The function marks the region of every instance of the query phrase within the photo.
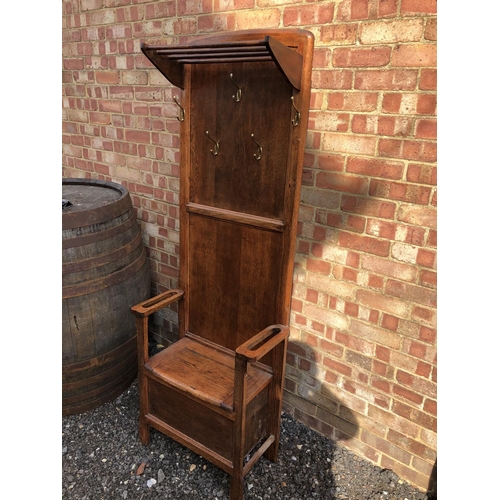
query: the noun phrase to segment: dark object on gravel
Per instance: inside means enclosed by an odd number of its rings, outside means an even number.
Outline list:
[[[62,423],[62,498],[84,500],[162,499],[179,500],[227,500],[229,496],[229,476],[209,462],[153,429],[150,446],[144,447],[137,438],[139,404],[138,404],[137,379],[119,398],[86,413],[64,417]],[[262,457],[245,478],[245,500],[379,500],[430,500],[435,498],[417,490],[401,480],[393,472],[370,464],[284,413],[282,417],[282,432],[278,462],[272,463]]]

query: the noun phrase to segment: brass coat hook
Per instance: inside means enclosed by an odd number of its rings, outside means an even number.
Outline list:
[[[300,113],[299,111],[296,107],[294,103],[294,98],[293,96],[291,97],[292,105],[295,111],[295,115],[292,121],[293,126],[296,127],[299,125],[300,119]]]
[[[229,73],[231,74],[229,75],[232,82],[235,86],[237,89],[236,95],[233,95],[232,97],[235,102],[240,102],[242,92],[240,87],[234,82],[233,77],[233,73]]]
[[[180,104],[176,96],[173,97],[175,98],[173,98],[175,102],[180,109],[179,108],[179,113],[177,117],[177,119],[181,122],[183,122],[185,118],[185,114],[184,109]]]
[[[217,156],[217,155],[219,152],[219,142],[210,137],[208,130],[206,132],[207,137],[213,142],[215,143],[215,147],[214,150],[210,149],[210,151],[213,156]]]
[[[254,158],[255,156],[256,160],[260,160],[262,157],[262,146],[258,143],[257,142],[254,137],[254,135],[252,132],[251,137],[252,139],[257,146],[257,153],[254,153]]]

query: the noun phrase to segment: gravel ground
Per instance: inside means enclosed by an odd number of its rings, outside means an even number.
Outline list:
[[[183,500],[227,500],[229,492],[229,476],[209,462],[153,429],[149,446],[145,447],[138,441],[137,422],[139,410],[137,380],[116,399],[92,411],[62,418],[62,498],[84,500],[162,499]],[[428,500],[434,498],[411,487],[391,471],[374,466],[300,423],[283,412],[279,459],[274,464],[262,457],[245,478],[245,500],[314,500],[373,500],[377,499],[396,500]]]

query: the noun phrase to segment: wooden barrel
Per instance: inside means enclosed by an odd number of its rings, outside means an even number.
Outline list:
[[[133,382],[137,375],[137,352],[135,322],[130,307],[150,297],[150,275],[140,230],[128,191],[121,185],[103,181],[83,179],[63,179],[62,256],[62,393],[63,415],[75,414],[93,409],[118,396]],[[64,200],[69,201],[69,205],[64,209]]]

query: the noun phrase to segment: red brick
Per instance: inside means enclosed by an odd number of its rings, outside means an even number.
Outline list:
[[[312,75],[312,84],[313,88],[329,90],[327,89],[351,89],[352,86],[353,70],[323,70],[317,71],[313,70]]]
[[[436,94],[419,94],[417,102],[417,111],[419,114],[430,115],[435,115],[436,113],[437,98]]]
[[[134,88],[131,86],[109,86],[109,97],[113,99],[117,99],[132,100],[134,97]]]
[[[428,139],[436,139],[437,135],[437,124],[436,120],[432,119],[420,119],[416,121],[416,132],[415,136],[419,138]]]
[[[395,384],[393,387],[393,392],[395,395],[405,399],[408,401],[413,403],[417,405],[421,405],[423,401],[423,396],[412,391],[404,387],[399,386]]]
[[[333,3],[332,4],[315,5],[295,7],[286,7],[283,11],[283,25],[288,26],[309,25],[314,24],[314,25],[331,23],[333,21],[334,7]]]
[[[381,379],[377,377],[372,377],[371,382],[371,386],[388,394],[392,393],[391,392],[392,386],[387,380]]]
[[[343,195],[341,201],[341,210],[344,211],[358,214],[383,218],[392,220],[394,216],[396,207],[395,203],[391,202],[384,202],[376,200],[372,200],[362,197],[356,197],[348,195]]]
[[[324,365],[328,368],[332,369],[334,372],[342,374],[347,376],[351,376],[352,372],[352,368],[344,364],[326,357],[325,357],[323,361],[324,361]],[[322,341],[321,346],[322,344],[327,341]]]
[[[419,90],[437,90],[437,70],[429,68],[422,68],[419,85]]]
[[[98,103],[99,109],[100,111],[105,112],[121,113],[122,111],[122,103],[119,101],[108,100],[100,99]]]
[[[367,220],[366,233],[370,235],[375,236],[386,239],[394,240],[396,237],[397,225],[390,222],[371,219]]]
[[[377,345],[376,348],[376,357],[380,360],[387,362],[387,363],[390,362],[390,353],[391,351],[386,347],[380,346],[382,345]]]
[[[429,234],[427,242],[428,246],[435,247],[437,247],[437,231],[433,230],[428,232],[430,233]]]
[[[418,74],[417,70],[384,69],[382,70],[362,70],[356,71],[354,86],[355,89],[366,90],[414,90],[416,87]]]
[[[327,354],[332,355],[337,358],[341,358],[344,352],[344,348],[335,343],[328,341],[324,339],[320,339],[319,347],[323,353]],[[335,365],[332,364],[328,366],[331,368]]]
[[[328,95],[328,108],[332,109],[348,111],[356,111],[367,112],[374,111],[377,106],[378,94],[375,92],[335,92]]]
[[[398,350],[401,346],[401,336],[393,332],[378,327],[374,325],[368,324],[354,318],[351,318],[351,332],[352,334],[367,340],[389,347],[389,348]]]
[[[418,250],[417,259],[417,264],[418,264],[425,267],[434,268],[436,261],[436,252],[432,250],[424,249],[426,248],[422,248]]]
[[[331,189],[337,191],[347,192],[355,194],[363,194],[367,192],[368,184],[366,180],[358,176],[352,176],[344,174],[340,174],[331,172],[318,172],[316,179],[316,186],[325,189]]]
[[[437,41],[437,19],[435,18],[431,18],[427,20],[424,35],[424,39],[431,41]]]
[[[387,314],[383,314],[381,326],[388,329],[392,331],[397,331],[399,323],[399,318]]]
[[[437,225],[437,212],[434,207],[430,207],[407,205],[401,205],[396,218],[402,222],[414,225],[435,229]]]
[[[398,401],[393,401],[393,412],[409,420],[426,429],[431,430],[436,433],[437,429],[437,422],[435,418],[407,405],[403,403]]]
[[[433,343],[435,342],[437,337],[437,333],[435,329],[427,328],[429,327],[422,326],[420,329],[419,339],[424,342]]]
[[[393,161],[387,160],[359,158],[350,156],[347,161],[346,171],[360,175],[367,175],[375,177],[379,177],[397,180],[401,179],[403,174],[404,166],[403,162]]]
[[[372,367],[372,361],[371,357],[366,356],[357,352],[350,350],[346,350],[344,357],[346,361],[353,365],[354,365],[371,373]],[[355,383],[356,391],[360,390],[359,389],[359,385]]]
[[[327,275],[330,273],[331,269],[331,264],[328,262],[322,260],[314,259],[307,259],[306,265],[306,269],[309,271],[322,274]]]
[[[373,288],[377,288],[381,289],[384,285],[384,281],[382,277],[374,275],[369,275],[368,282],[368,286]],[[370,314],[370,321],[376,323],[378,319],[378,312],[376,311],[371,311]]]
[[[333,55],[333,65],[336,67],[377,67],[387,65],[391,59],[391,47],[376,47],[366,48],[362,48],[343,48],[335,49]]]
[[[437,401],[429,399],[426,399],[424,403],[423,410],[435,416],[437,416]]]
[[[406,301],[415,302],[424,306],[431,307],[436,307],[437,303],[437,299],[435,291],[423,287],[389,279],[386,284],[386,293],[390,296],[397,297]]]
[[[313,303],[317,304],[319,295],[318,291],[310,289],[308,289],[306,293],[306,300]]]
[[[398,93],[386,93],[383,98],[382,105],[382,111],[389,113],[399,113],[400,108],[402,100],[402,94]]]
[[[420,322],[425,322],[429,324],[435,325],[436,321],[436,313],[434,309],[430,309],[419,306],[414,306],[412,312],[412,318],[414,318]]]
[[[348,266],[355,267],[359,267],[360,258],[359,254],[358,254],[354,252],[348,252],[347,258],[346,259],[346,263]]]
[[[418,361],[417,367],[415,371],[415,374],[421,377],[428,378],[430,377],[432,367],[430,364],[422,361]]]
[[[312,243],[311,248],[311,253],[314,257],[321,258],[322,258],[323,254],[323,248],[324,248],[323,244],[316,243]]]
[[[344,43],[347,44],[354,44],[356,40],[357,29],[357,25],[353,23],[345,24],[339,24],[335,23],[320,27],[320,42],[325,43],[331,44],[333,42],[340,44]]]
[[[318,241],[324,241],[326,238],[326,228],[318,226],[315,226],[313,230],[313,239],[317,240]]]
[[[392,55],[391,62],[392,66],[411,67],[435,67],[437,64],[437,49],[435,44],[401,44],[395,47]]]
[[[331,48],[319,48],[316,50],[314,50],[312,66],[317,69],[326,68],[330,68],[331,54]],[[316,108],[310,107],[311,110]]]
[[[182,16],[188,14],[199,14],[208,13],[212,11],[212,0],[203,0],[194,2],[190,0],[178,0],[178,10],[177,15]],[[168,2],[174,4],[175,8],[175,2]]]
[[[428,286],[434,288],[438,287],[437,286],[437,273],[433,271],[426,270],[422,270],[421,273],[419,283],[420,284],[424,286]]]
[[[408,437],[403,434],[398,432],[393,429],[389,429],[387,435],[388,440],[401,448],[406,450],[413,454],[427,459],[431,459],[435,458],[435,451],[426,446],[422,443]]]
[[[421,359],[425,358],[425,357],[427,353],[427,346],[418,342],[412,341],[409,348],[408,353],[416,357]]]
[[[368,19],[369,15],[369,0],[351,0],[350,4],[351,4],[350,18],[353,20]]]
[[[348,334],[344,334],[340,332],[336,332],[336,339],[338,342],[343,344],[350,349],[371,357],[373,356],[375,349],[375,345],[373,342]],[[367,367],[366,369],[371,370],[371,364],[372,360],[367,360],[363,357],[364,360],[357,363],[360,367],[365,363]],[[348,356],[352,357],[352,353]]]
[[[435,142],[417,141],[404,141],[403,146],[402,157],[409,160],[414,160],[430,162],[435,162],[437,159],[437,146]]]
[[[364,115],[354,115],[352,119],[351,128],[352,126],[352,132],[359,134],[360,133],[368,133],[375,134],[374,126],[368,128],[368,121],[373,122],[375,117],[370,116],[362,114]]]
[[[415,204],[426,205],[429,203],[431,192],[431,187],[419,186],[391,181],[387,181],[378,179],[372,179],[370,182],[369,194],[372,196],[391,199],[397,201],[403,201]]]
[[[358,272],[355,270],[348,268],[344,268],[343,271],[342,276],[344,280],[349,281],[356,283],[357,282]]]
[[[128,141],[141,143],[145,143],[149,144],[151,139],[151,135],[150,132],[146,131],[132,130],[126,130],[125,133],[125,139]]]
[[[434,165],[419,164],[415,164],[411,163],[408,165],[407,176],[407,181],[412,182],[423,184],[437,185],[437,169]]]
[[[362,136],[358,134],[350,134],[330,132],[323,133],[322,149],[351,154],[352,153],[360,155],[367,155],[374,156],[376,149],[376,137],[368,136]]]
[[[361,251],[371,254],[382,256],[389,256],[390,242],[387,241],[345,232],[339,232],[338,237],[338,244],[339,246]]]
[[[339,171],[343,171],[344,163],[344,157],[340,155],[327,155],[329,156],[319,154],[317,156],[318,164],[318,168],[325,170]]]
[[[377,128],[376,132],[380,135],[388,135],[403,136],[407,136],[411,134],[412,122],[410,118],[405,117],[383,116],[379,116],[377,119]]]
[[[397,13],[398,4],[398,0],[378,0],[378,17],[384,17],[395,16]]]
[[[313,127],[317,130],[344,132],[348,131],[349,123],[349,114],[345,113],[319,112],[316,112],[312,111],[309,117],[310,121],[313,123]]]
[[[404,301],[383,294],[377,291],[359,289],[356,294],[356,300],[361,304],[367,307],[389,313],[391,315],[402,317],[406,315],[408,308],[408,304]]]
[[[437,0],[401,0],[401,12],[404,16],[404,14],[437,14]]]
[[[83,58],[74,58],[72,59],[68,58],[63,60],[63,65],[64,69],[69,70],[83,70],[85,66]]]

